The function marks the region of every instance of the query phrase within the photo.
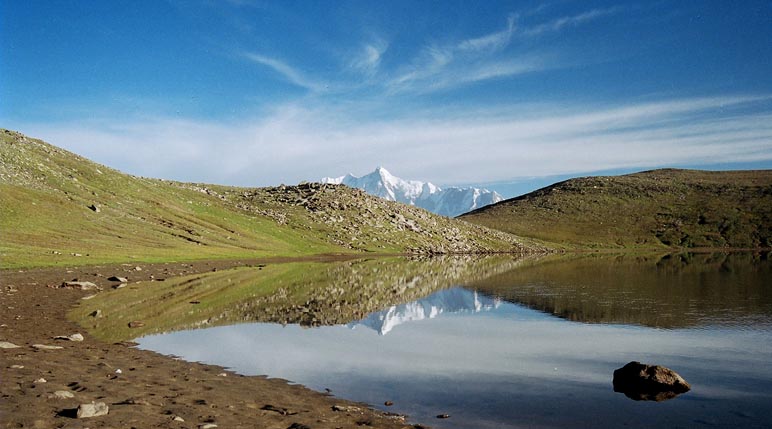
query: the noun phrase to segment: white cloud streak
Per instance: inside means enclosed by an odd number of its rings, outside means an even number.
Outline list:
[[[377,71],[381,61],[381,57],[388,48],[388,44],[382,41],[378,41],[376,42],[364,44],[358,56],[351,62],[351,67],[360,71],[368,75],[372,75]]]
[[[549,32],[558,32],[569,26],[577,26],[617,12],[618,8],[591,10],[577,15],[562,17],[539,25],[525,26],[517,24],[518,15],[510,15],[505,29],[445,46],[429,45],[423,51],[410,65],[405,67],[397,76],[387,81],[388,93],[429,93],[489,80],[516,76],[524,73],[535,72],[560,67],[560,65],[548,60],[544,53],[535,53],[517,55],[507,51],[515,37],[533,38]]]
[[[591,111],[579,109],[557,113],[555,107],[525,114],[502,112],[492,115],[490,111],[469,112],[466,117],[399,118],[367,122],[325,105],[307,109],[289,105],[259,120],[236,123],[202,122],[198,120],[161,119],[70,124],[23,124],[19,129],[107,165],[137,175],[183,180],[258,186],[312,180],[348,172],[364,173],[381,164],[403,176],[449,184],[503,181],[518,177],[536,177],[623,168],[772,160],[772,97],[720,97],[664,101],[602,108]],[[754,113],[740,114],[750,107]]]
[[[548,32],[556,32],[560,31],[566,27],[580,25],[604,16],[610,15],[617,12],[619,8],[608,8],[606,9],[596,9],[572,16],[567,16],[555,19],[549,22],[540,24],[527,28],[523,28],[522,33],[528,36],[538,36]]]
[[[463,41],[458,44],[458,49],[465,51],[496,50],[503,48],[508,45],[515,31],[515,16],[510,16],[507,22],[508,24],[506,29],[502,31],[496,32],[477,38],[468,39]]]
[[[326,83],[308,77],[299,71],[280,60],[255,53],[246,52],[242,54],[246,59],[270,68],[282,76],[287,81],[298,86],[314,91],[321,91],[325,89]]]
[[[424,94],[445,90],[494,79],[501,79],[527,73],[561,67],[542,53],[514,54],[510,48],[515,37],[536,37],[548,32],[558,32],[569,26],[577,26],[617,12],[618,8],[592,10],[576,15],[563,17],[544,23],[528,26],[517,25],[518,15],[509,15],[505,29],[443,45],[433,43],[424,46],[416,57],[394,70],[381,70],[381,60],[388,47],[388,43],[379,38],[364,44],[346,65],[364,75],[369,79],[363,85],[381,92],[385,95],[406,94]],[[341,80],[345,73],[341,73],[333,84],[303,73],[280,59],[252,52],[241,53],[244,58],[271,69],[291,83],[317,93],[326,92],[333,86],[336,92],[361,89],[363,82]],[[379,79],[370,79],[377,75]]]

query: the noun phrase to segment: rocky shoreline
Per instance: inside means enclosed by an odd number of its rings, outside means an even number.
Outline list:
[[[95,339],[74,322],[68,320],[66,314],[78,301],[94,292],[58,287],[65,281],[88,281],[99,284],[111,276],[127,276],[133,282],[174,275],[192,274],[235,267],[260,261],[216,261],[185,263],[113,265],[72,268],[51,268],[0,272],[0,341],[19,347],[0,349],[0,427],[26,427],[39,428],[62,427],[162,427],[175,428],[256,427],[280,429],[377,427],[382,428],[419,428],[424,426],[408,424],[405,417],[373,410],[366,405],[349,402],[281,380],[258,376],[242,376],[217,366],[186,362],[172,357],[134,348],[131,342],[108,344]],[[79,409],[102,410],[101,403],[108,409],[107,414],[78,418]]]

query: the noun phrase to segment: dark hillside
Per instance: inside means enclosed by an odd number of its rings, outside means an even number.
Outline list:
[[[610,247],[683,247],[690,248],[711,247],[756,248],[772,246],[772,170],[712,172],[707,171],[664,169],[621,176],[577,178],[554,184],[531,193],[471,212],[460,217],[464,220],[515,234],[570,246],[601,248]]]

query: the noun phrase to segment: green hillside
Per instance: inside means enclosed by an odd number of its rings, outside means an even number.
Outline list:
[[[462,215],[460,219],[515,234],[556,243],[566,247],[619,248],[657,248],[674,247],[749,248],[772,247],[772,170],[752,171],[726,171],[722,172],[664,169],[621,176],[577,178],[558,183],[531,193]]]
[[[54,265],[83,265],[109,262],[156,261],[279,256],[299,256],[324,253],[393,252],[437,253],[460,252],[529,251],[536,248],[511,235],[431,214],[423,210],[381,200],[344,186],[309,184],[271,188],[241,188],[173,182],[127,175],[46,143],[9,130],[0,130],[0,266],[7,268]]]

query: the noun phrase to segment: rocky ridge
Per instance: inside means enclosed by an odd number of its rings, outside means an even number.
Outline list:
[[[191,188],[216,196],[242,210],[271,218],[278,224],[301,229],[323,231],[325,238],[334,244],[356,251],[392,251],[400,248],[409,253],[433,254],[511,252],[520,253],[540,252],[547,249],[513,235],[436,215],[420,208],[374,197],[359,189],[353,189],[343,185],[314,183],[302,183],[298,185],[233,190],[203,186]],[[302,210],[286,211],[288,206]]]

